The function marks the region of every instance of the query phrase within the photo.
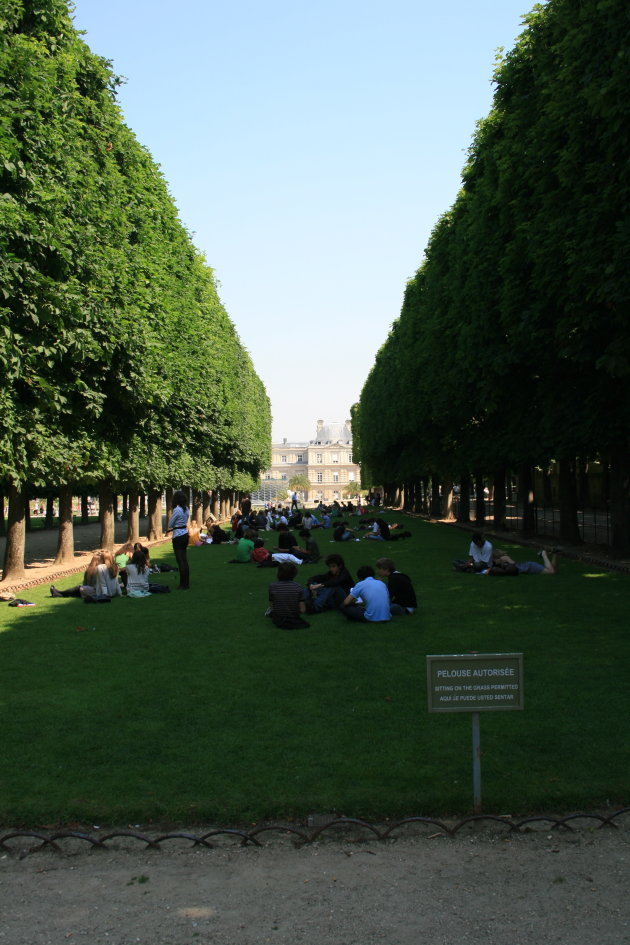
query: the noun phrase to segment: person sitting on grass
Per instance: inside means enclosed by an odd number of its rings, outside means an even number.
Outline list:
[[[52,584],[50,591],[52,597],[79,597],[90,603],[99,603],[110,602],[113,597],[122,595],[122,589],[118,579],[119,569],[113,558],[111,552],[100,550],[93,555],[84,575],[83,584],[61,591]]]
[[[317,613],[330,609],[339,609],[353,584],[353,579],[346,567],[342,555],[332,554],[326,557],[325,562],[328,568],[327,573],[311,577],[308,581],[308,588],[310,596],[307,605],[308,613]]]
[[[376,569],[381,580],[386,581],[390,600],[390,611],[393,616],[409,614],[413,614],[417,606],[417,598],[410,578],[396,569],[394,561],[390,558],[379,558],[376,563]]]
[[[276,550],[280,552],[284,552],[293,553],[293,548],[297,546],[297,542],[293,533],[289,530],[288,525],[280,523],[277,528],[278,538],[278,544]]]
[[[115,561],[119,568],[123,568],[130,559],[133,553],[134,547],[133,543],[128,541],[117,550],[115,554]]]
[[[307,628],[311,626],[302,617],[306,610],[305,599],[306,591],[303,586],[294,581],[297,571],[296,565],[291,562],[284,562],[279,565],[277,573],[277,580],[269,585],[268,594],[270,606],[266,612],[276,626],[282,629],[292,629]]]
[[[230,542],[230,537],[228,533],[210,519],[208,519],[206,523],[207,534],[206,537],[206,543],[211,543],[217,545]]]
[[[147,597],[155,593],[163,593],[170,592],[170,588],[165,585],[159,584],[150,584],[148,579],[150,571],[149,561],[144,551],[139,548],[134,551],[131,561],[126,565],[125,570],[127,577],[127,596],[133,598]]]
[[[311,531],[310,530],[320,527],[320,522],[309,509],[304,512],[302,523],[302,529]]]
[[[242,538],[239,539],[236,552],[236,558],[231,560],[229,563],[249,563],[255,546],[255,541],[257,538],[257,532],[252,529],[247,529]]]
[[[127,596],[131,598],[138,598],[150,596],[149,581],[148,582],[149,568],[146,556],[140,548],[134,551],[130,561],[125,568],[127,579]]]
[[[390,603],[388,589],[384,583],[376,579],[374,570],[369,564],[359,568],[357,572],[358,582],[351,589],[344,601],[341,610],[348,620],[356,622],[365,622],[382,623],[391,621]]]
[[[302,545],[295,545],[292,549],[293,554],[305,563],[312,564],[316,563],[320,560],[321,556],[317,542],[308,529],[301,530],[299,535],[302,540]]]
[[[333,539],[338,542],[355,540],[356,536],[354,531],[348,527],[348,523],[344,521],[335,526],[333,533]]]
[[[492,565],[493,557],[493,546],[489,541],[485,540],[480,532],[473,532],[469,549],[468,565],[475,571],[481,571],[486,569]]]

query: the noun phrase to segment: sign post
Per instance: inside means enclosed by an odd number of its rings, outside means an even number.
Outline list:
[[[483,654],[473,653],[469,654],[427,655],[427,688],[429,712],[472,712],[473,795],[475,813],[481,813],[481,785],[480,712],[514,710],[522,710],[524,706],[523,681],[523,653],[502,654],[498,653]]]

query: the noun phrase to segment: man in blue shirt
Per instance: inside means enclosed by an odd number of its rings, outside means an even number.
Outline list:
[[[387,586],[381,581],[374,578],[374,568],[366,565],[359,568],[357,572],[358,582],[350,591],[341,608],[342,613],[351,621],[382,623],[391,620],[389,596]]]

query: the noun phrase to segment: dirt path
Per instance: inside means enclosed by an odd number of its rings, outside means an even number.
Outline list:
[[[630,941],[628,882],[630,875],[630,830],[625,829],[567,834],[442,836],[382,842],[323,842],[297,849],[284,840],[259,849],[231,845],[211,850],[169,848],[169,852],[97,851],[68,856],[42,851],[21,859],[12,854],[0,854],[0,944],[5,945],[47,945],[83,941],[96,945],[322,945],[553,945],[627,945]]]

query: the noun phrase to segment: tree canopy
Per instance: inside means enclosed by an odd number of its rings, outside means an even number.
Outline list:
[[[629,330],[630,274],[627,261],[629,243],[630,169],[627,157],[630,128],[630,99],[627,94],[627,66],[630,49],[630,8],[619,0],[551,0],[525,17],[526,27],[515,46],[496,66],[493,111],[479,124],[462,174],[462,188],[453,207],[436,223],[419,270],[406,287],[402,309],[364,385],[355,419],[360,459],[377,481],[405,483],[430,473],[446,476],[469,472],[602,456],[627,479],[630,444]]]

